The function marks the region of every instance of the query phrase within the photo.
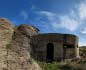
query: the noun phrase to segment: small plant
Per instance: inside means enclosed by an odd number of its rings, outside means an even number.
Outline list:
[[[48,63],[42,62],[38,62],[38,63],[43,70],[61,70],[59,65],[57,64],[59,63]]]
[[[11,49],[11,44],[7,44],[6,47],[6,49]]]
[[[60,67],[61,69],[62,70],[74,70],[71,68],[73,67],[68,64],[66,64]]]
[[[0,26],[3,26],[3,24],[0,24]]]

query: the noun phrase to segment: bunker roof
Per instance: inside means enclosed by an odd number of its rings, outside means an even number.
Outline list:
[[[65,35],[70,36],[79,37],[73,34],[68,34],[56,33],[41,33],[36,36],[44,36],[55,35]]]

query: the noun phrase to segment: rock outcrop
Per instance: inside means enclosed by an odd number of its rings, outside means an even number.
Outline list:
[[[38,33],[36,28],[32,26],[24,25],[20,25],[20,26],[16,28],[10,23],[9,22],[7,19],[0,19],[0,70],[41,70],[40,66],[35,62],[33,58],[31,58],[31,49],[30,40],[31,36],[36,34]]]
[[[11,22],[4,18],[0,19],[0,70],[3,70],[7,69],[7,58],[8,54],[7,49],[7,45],[10,44],[11,40],[12,40],[12,36],[14,31],[14,27],[11,23]]]

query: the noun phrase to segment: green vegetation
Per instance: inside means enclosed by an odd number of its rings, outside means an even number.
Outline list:
[[[80,56],[86,56],[86,47],[81,47],[79,48],[80,52]]]
[[[42,62],[38,62],[40,66],[41,66],[43,70],[73,70],[72,66],[70,66],[70,64],[61,63],[57,62],[49,63]]]
[[[2,25],[4,24],[0,24],[0,27],[4,26]]]
[[[80,48],[80,53],[81,59],[73,59],[72,61],[58,62],[47,63],[45,62],[38,62],[38,63],[43,70],[86,70],[86,47],[82,48]]]
[[[11,44],[7,44],[6,47],[6,49],[11,49]]]
[[[86,64],[81,63],[83,62],[78,63],[74,62],[58,62],[48,63],[42,62],[38,62],[38,63],[43,70],[86,70]]]
[[[61,70],[59,65],[56,63],[48,63],[42,62],[38,62],[38,63],[43,70]]]

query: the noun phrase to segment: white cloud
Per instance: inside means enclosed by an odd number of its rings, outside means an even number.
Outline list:
[[[86,2],[81,2],[83,3],[79,4],[78,8],[79,14],[81,20],[86,20]]]
[[[86,46],[86,43],[84,42],[79,42],[79,47],[84,46]]]
[[[76,31],[80,26],[80,25],[84,24],[83,23],[86,19],[86,2],[82,2],[78,4],[77,3],[77,8],[75,4],[75,8],[74,9],[70,9],[70,13],[69,11],[68,13],[63,15],[59,15],[55,13],[48,11],[43,11],[45,10],[42,11],[35,11],[35,14],[37,12],[37,14],[41,15],[39,16],[40,20],[39,18],[40,22],[43,22],[41,19],[41,17],[46,17],[48,19],[49,23],[44,24],[47,25],[48,24],[53,28],[51,29],[57,30],[59,28],[64,28],[70,31]],[[20,13],[20,14],[23,18],[25,20],[29,19],[28,18],[28,13],[24,10],[23,9]],[[36,8],[34,7],[36,6],[32,6],[32,9]],[[84,33],[85,31],[86,30],[81,31]],[[47,21],[43,21],[45,22]]]
[[[81,23],[77,20],[76,15],[74,11],[72,11],[68,14],[58,16],[57,14],[47,11],[40,11],[39,14],[43,15],[48,18],[48,20],[51,22],[49,24],[53,26],[51,27],[55,30],[59,28],[63,28],[67,29],[71,31],[75,31],[80,25]]]
[[[41,11],[38,13],[45,15],[46,16],[50,16],[51,17],[56,16],[56,14],[48,11]]]
[[[51,28],[53,29],[53,31],[56,31],[57,28],[59,28],[59,24],[58,21],[59,21],[56,13],[50,12],[49,11],[38,11],[38,14],[40,14],[41,16],[45,16],[48,20],[50,22],[46,23],[46,21],[45,22],[46,27]],[[47,25],[49,25],[47,26]],[[49,26],[49,27],[48,26]]]
[[[76,19],[72,18],[71,17],[66,15],[67,16],[61,16],[60,19],[61,23],[61,27],[63,27],[71,31],[75,31],[79,26],[80,24]]]
[[[24,20],[27,20],[28,18],[28,13],[26,11],[22,10],[20,13],[20,16],[23,17]]]
[[[70,12],[68,12],[67,14],[64,14],[64,15],[58,15],[59,14],[53,13],[53,12],[49,12],[49,11],[40,11],[38,13],[44,15],[45,17],[47,17],[48,20],[50,21],[50,25],[52,25],[52,27],[53,29],[64,28],[70,30],[70,31],[76,31],[77,29],[79,29],[80,26],[83,26],[83,24],[85,24],[85,23],[82,23],[86,21],[86,2],[81,2],[81,3],[77,4],[77,8],[75,4],[75,8],[72,9],[70,9]],[[60,19],[58,20],[58,19]],[[59,22],[58,21],[59,21]],[[84,32],[85,32],[85,31]]]
[[[82,34],[86,34],[86,26],[81,32]]]
[[[47,11],[41,11],[37,13],[41,14],[39,15],[44,15],[45,16],[50,20],[51,20],[55,19],[57,15],[54,13]]]

